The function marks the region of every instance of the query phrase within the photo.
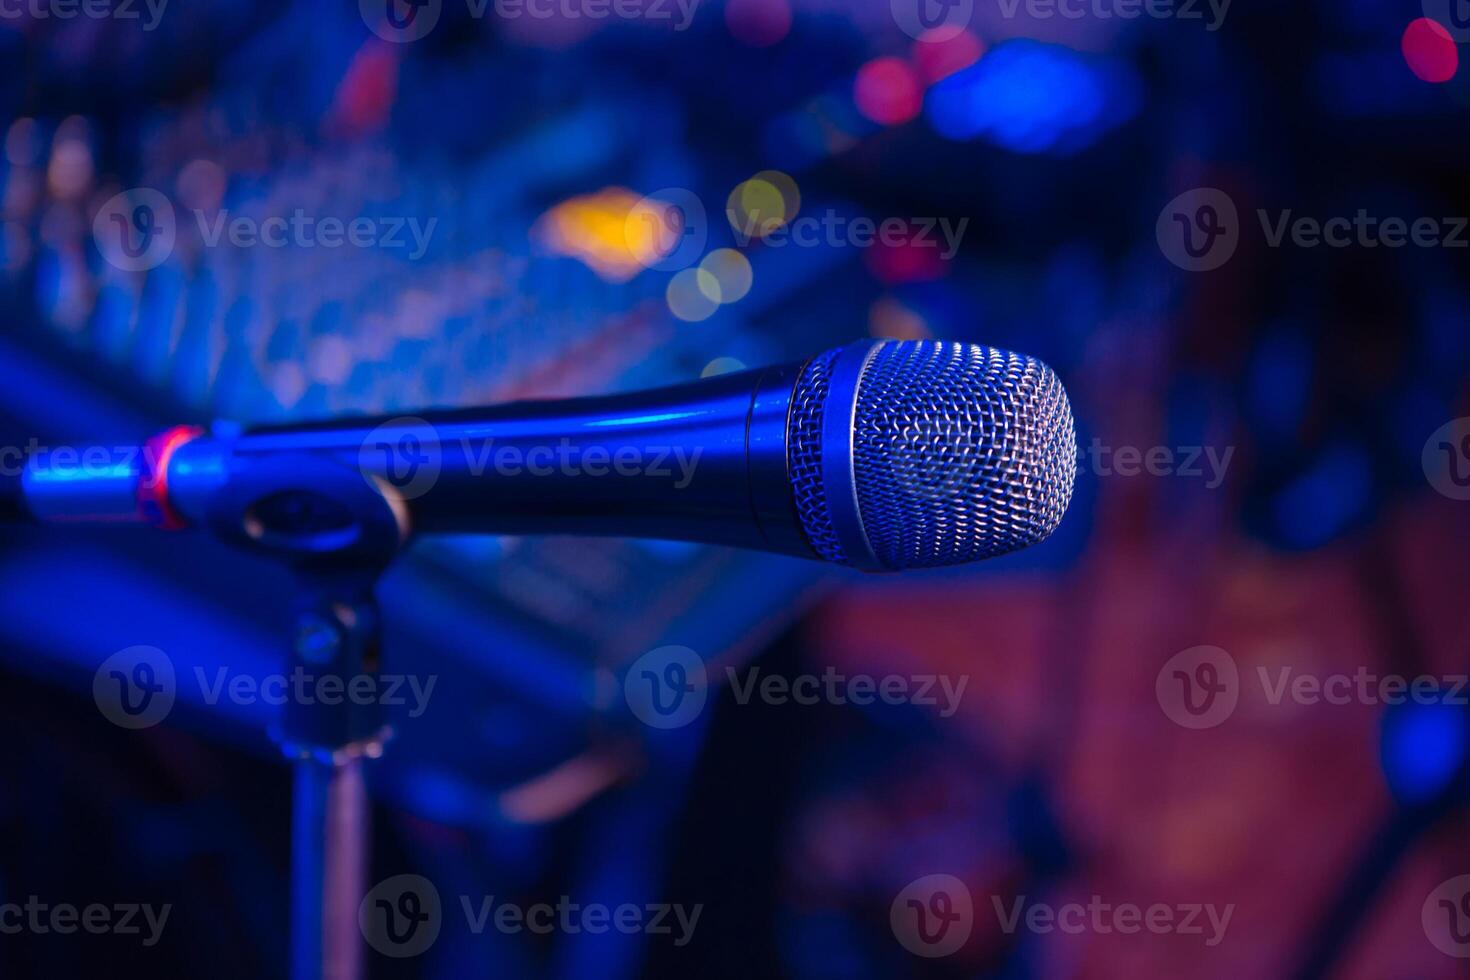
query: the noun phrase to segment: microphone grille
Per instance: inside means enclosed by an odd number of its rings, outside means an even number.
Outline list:
[[[822,413],[829,394],[832,367],[842,349],[836,348],[813,357],[803,369],[794,392],[788,423],[788,464],[798,516],[810,544],[819,557],[828,561],[845,563],[845,557],[837,536],[824,485],[822,465]]]
[[[859,379],[852,431],[852,473],[863,529],[879,566],[891,570],[958,564],[1003,554],[1041,541],[1058,525],[1071,497],[1076,469],[1075,432],[1067,396],[1055,372],[1035,358],[977,345],[926,341],[888,341],[872,352]],[[846,563],[822,480],[821,421],[836,351],[810,361],[795,390],[791,430],[791,470],[799,518],[815,551],[824,559]]]

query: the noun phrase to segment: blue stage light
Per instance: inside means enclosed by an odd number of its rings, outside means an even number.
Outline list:
[[[1314,466],[1282,490],[1275,501],[1273,509],[1276,525],[1285,543],[1297,548],[1313,548],[1323,545],[1345,529],[1356,517],[1364,512],[1373,485],[1369,462],[1362,448],[1351,444],[1341,444],[1330,448],[1321,454]]]
[[[982,138],[1020,153],[1071,152],[1092,144],[1100,135],[1132,117],[1139,109],[1139,83],[1131,71],[1119,63],[1083,55],[1065,47],[1015,40],[995,49],[975,64],[938,82],[930,91],[927,107],[930,122],[939,133],[955,141]]]
[[[1470,736],[1470,716],[1459,706],[1440,703],[1426,704],[1409,702],[1390,707],[1383,717],[1381,740],[1381,759],[1388,785],[1396,798],[1410,804],[1426,802],[1441,794],[1463,765]]]

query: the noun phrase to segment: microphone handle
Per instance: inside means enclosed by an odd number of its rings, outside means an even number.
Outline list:
[[[29,461],[22,483],[27,511],[46,520],[141,520],[166,527],[207,526],[229,539],[275,552],[332,554],[364,534],[363,517],[390,505],[401,534],[471,533],[613,535],[703,542],[813,557],[796,514],[787,467],[787,417],[800,363],[726,375],[674,387],[599,397],[512,403],[490,407],[270,426],[210,436],[188,429],[171,430],[148,442],[131,466],[76,473],[43,456]]]

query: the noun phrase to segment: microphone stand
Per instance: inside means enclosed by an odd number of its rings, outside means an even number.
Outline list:
[[[381,621],[373,588],[409,536],[407,514],[393,488],[350,467],[313,454],[301,454],[235,459],[227,486],[210,501],[207,523],[223,540],[286,563],[300,585],[302,598],[286,660],[291,691],[276,739],[293,764],[290,975],[293,980],[356,980],[363,975],[364,938],[358,924],[358,908],[367,890],[369,811],[363,768],[365,760],[378,757],[391,733],[380,698],[363,699],[353,691],[378,691]]]
[[[361,705],[346,693],[366,678],[375,692],[380,660],[379,613],[371,590],[381,568],[351,568],[344,574],[297,570],[308,601],[297,614],[295,636],[288,657],[290,683],[305,677],[314,689],[309,697],[289,697],[277,741],[293,765],[290,975],[294,980],[356,980],[362,975],[363,939],[357,921],[358,905],[367,890],[367,851],[370,834],[369,808],[363,770],[364,760],[380,756],[389,732],[380,700]],[[333,685],[334,694],[326,697],[323,685]]]

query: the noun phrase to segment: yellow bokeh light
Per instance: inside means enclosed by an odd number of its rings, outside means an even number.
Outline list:
[[[720,304],[720,290],[719,283],[712,274],[701,268],[682,270],[671,278],[666,291],[666,298],[670,311],[675,317],[688,322],[698,322],[706,319],[716,311]]]
[[[723,248],[711,252],[699,265],[700,270],[706,272],[715,284],[715,290],[705,293],[709,298],[725,304],[737,302],[749,293],[753,280],[753,271],[747,258],[735,249]],[[702,278],[698,280],[703,290],[706,280]]]
[[[532,231],[533,240],[549,253],[577,258],[607,281],[617,283],[626,282],[648,265],[647,256],[656,252],[661,243],[653,220],[635,220],[631,212],[645,204],[636,193],[622,187],[610,187],[594,193],[571,198],[552,207],[539,218]]]
[[[726,212],[733,229],[743,238],[762,238],[794,219],[800,209],[800,195],[796,183],[790,176],[779,171],[765,170],[736,186],[727,200]]]
[[[800,210],[801,200],[799,189],[795,180],[786,173],[775,170],[763,170],[755,175],[753,179],[766,183],[772,186],[778,191],[782,198],[784,206],[784,217],[788,222],[795,218]]]

